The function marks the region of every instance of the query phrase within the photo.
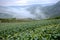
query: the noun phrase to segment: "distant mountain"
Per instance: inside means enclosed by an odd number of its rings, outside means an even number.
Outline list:
[[[33,5],[27,8],[27,12],[28,10],[31,14],[36,16],[36,19],[43,19],[42,15],[43,16],[44,15],[41,10],[43,7],[41,5],[37,4],[35,5]]]
[[[0,18],[13,18],[13,16],[9,14],[4,13],[0,13]]]
[[[33,5],[21,6],[4,6],[6,7],[0,6],[0,13],[5,13],[10,14],[16,17],[17,18],[27,18],[38,19],[42,19],[43,18],[43,14],[39,14],[43,12],[38,12],[41,11],[42,6],[39,4],[33,4]]]
[[[8,17],[9,18],[15,16],[13,17],[20,18],[27,18],[32,19],[30,18],[35,19],[43,19],[47,18],[52,17],[60,16],[60,2],[57,3],[53,5],[49,4],[50,5],[46,4],[41,4],[43,5],[39,4],[35,4],[24,6],[0,6],[0,18],[7,18]]]
[[[42,9],[47,16],[48,17],[55,17],[60,16],[60,1],[55,4],[51,6],[47,6]]]

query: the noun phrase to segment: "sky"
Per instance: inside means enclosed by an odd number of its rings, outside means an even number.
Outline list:
[[[46,4],[55,3],[59,1],[60,0],[0,0],[0,6],[17,6],[26,5],[37,4]]]

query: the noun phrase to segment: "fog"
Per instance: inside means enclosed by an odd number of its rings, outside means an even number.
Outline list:
[[[41,6],[46,6],[47,3],[47,6],[50,5],[57,3],[59,0],[0,0],[0,13],[7,13],[7,14],[10,14],[13,15],[13,17],[17,18],[22,19],[22,18],[31,18],[31,19],[46,19],[47,18],[47,15],[43,12],[43,10],[42,11],[40,6],[37,6],[37,5],[34,6],[33,4],[41,4]],[[27,9],[29,9],[28,11]],[[29,5],[31,5],[29,6]],[[32,6],[30,7],[30,6]],[[29,11],[29,10],[31,10]],[[32,8],[31,7],[32,7]]]
[[[21,19],[25,18],[38,19],[45,19],[46,17],[46,16],[43,12],[43,11],[39,9],[41,7],[36,7],[33,12],[33,10],[29,11],[27,9],[31,7],[22,7],[18,6],[20,7],[1,7],[0,12],[1,13],[5,13],[13,15],[14,18],[18,18]],[[33,6],[33,8],[34,8],[34,7]],[[32,12],[34,13],[31,13]]]

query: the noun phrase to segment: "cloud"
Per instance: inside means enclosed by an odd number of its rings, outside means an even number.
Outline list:
[[[20,5],[24,5],[35,4],[46,4],[51,3],[55,3],[60,0],[0,0],[0,6],[11,6],[16,5],[14,6]]]
[[[10,1],[5,0],[7,1],[0,1],[0,5],[5,6],[16,5],[27,5],[28,4],[28,0],[13,0],[15,1],[9,0]]]

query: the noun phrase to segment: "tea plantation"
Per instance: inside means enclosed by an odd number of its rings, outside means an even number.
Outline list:
[[[12,23],[0,23],[0,40],[60,40],[60,19],[50,19],[48,20],[41,20],[28,22],[24,22]]]

